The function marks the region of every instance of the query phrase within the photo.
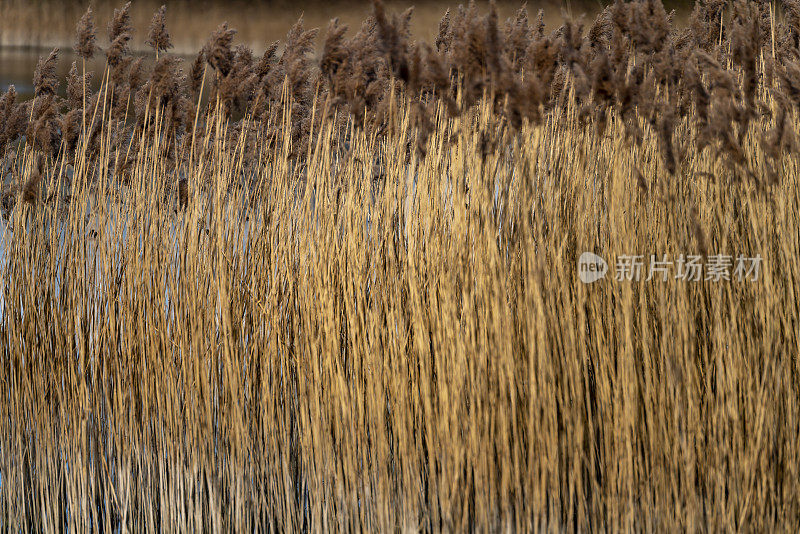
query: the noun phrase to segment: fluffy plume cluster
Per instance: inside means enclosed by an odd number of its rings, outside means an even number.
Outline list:
[[[148,38],[146,42],[151,47],[157,52],[164,52],[173,47],[170,36],[166,28],[166,5],[163,5],[154,16],[148,32]]]
[[[92,10],[90,6],[77,25],[75,48],[76,54],[83,59],[91,59],[95,54],[97,50],[96,41],[96,29]]]
[[[55,49],[45,58],[40,58],[34,73],[33,82],[36,97],[45,96],[53,96],[56,94],[59,84],[56,72],[59,50]]]
[[[129,1],[122,8],[114,10],[114,15],[108,26],[108,37],[110,45],[106,53],[109,66],[113,68],[119,65],[122,60],[129,52],[129,43],[132,38],[133,30],[131,23],[130,9],[131,5]]]
[[[771,120],[770,129],[759,138],[763,153],[777,167],[781,155],[796,148],[791,112],[800,105],[800,1],[785,0],[774,14],[766,1],[736,1],[728,11],[723,0],[698,0],[687,26],[678,26],[659,0],[617,1],[603,10],[589,26],[582,20],[566,20],[562,26],[546,32],[541,10],[533,20],[524,6],[510,20],[501,21],[494,3],[482,14],[474,2],[445,13],[433,45],[413,39],[410,29],[412,10],[392,15],[376,0],[373,13],[350,38],[347,27],[334,20],[329,24],[318,63],[313,58],[317,30],[305,30],[302,19],[289,31],[283,47],[273,42],[259,58],[246,46],[234,44],[236,30],[221,24],[189,67],[176,57],[160,55],[154,67],[130,56],[129,44],[133,36],[129,3],[116,10],[108,26],[108,80],[99,91],[90,89],[91,73],[79,73],[75,64],[67,80],[66,100],[58,95],[57,50],[41,60],[34,75],[36,102],[18,102],[12,87],[0,102],[0,151],[25,139],[47,155],[72,161],[81,134],[86,135],[88,155],[98,153],[103,131],[111,130],[105,141],[118,144],[112,149],[132,156],[134,135],[155,136],[150,124],[163,122],[161,134],[168,133],[168,152],[176,165],[191,152],[190,141],[221,116],[231,135],[251,135],[277,143],[290,143],[290,157],[304,157],[313,116],[336,116],[343,124],[389,134],[393,101],[401,95],[410,100],[419,156],[426,154],[428,137],[440,112],[447,118],[463,114],[486,97],[514,130],[550,115],[572,112],[602,136],[611,120],[623,124],[630,144],[639,144],[647,135],[656,137],[666,170],[680,173],[683,144],[676,143],[674,132],[680,127],[699,148],[711,150],[744,176],[750,174],[741,143],[755,120]],[[90,8],[78,23],[75,49],[80,58],[90,58],[97,51],[93,15]],[[171,48],[165,6],[154,15],[146,41],[159,54]],[[291,120],[290,140],[277,135],[281,122]],[[786,104],[773,112],[766,95]]]

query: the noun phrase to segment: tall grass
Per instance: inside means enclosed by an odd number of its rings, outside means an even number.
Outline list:
[[[226,20],[239,31],[239,40],[256,50],[264,47],[287,31],[301,14],[311,26],[324,26],[334,16],[355,27],[370,10],[370,3],[352,0],[337,0],[324,2],[317,0],[299,2],[260,0],[134,0],[132,8],[133,23],[139,31],[134,47],[138,51],[146,51],[144,31],[150,22],[153,13],[163,4],[167,4],[168,16],[175,39],[176,53],[189,55],[196,51],[210,32],[222,21]],[[121,2],[114,0],[0,0],[0,46],[46,48],[67,47],[72,43],[74,24],[91,3],[99,20],[108,20]],[[433,38],[437,21],[449,4],[440,0],[423,0],[416,3],[415,32],[426,38]],[[559,19],[560,0],[537,1],[536,7],[548,6],[548,15],[555,24]],[[571,3],[576,12],[597,12],[599,3],[576,0]],[[499,9],[505,15],[511,15],[521,3],[510,0],[500,0]],[[397,10],[405,9],[410,4],[401,0],[389,0],[388,5]],[[483,8],[488,7],[488,1],[480,0],[479,5]]]
[[[429,47],[410,42],[404,20],[376,5],[374,17],[350,40],[332,23],[319,69],[310,59],[311,35],[298,26],[287,36],[287,51],[258,61],[232,46],[226,26],[216,32],[184,79],[169,54],[137,83],[118,71],[129,55],[111,56],[99,93],[77,95],[56,129],[47,59],[40,64],[36,101],[11,106],[30,131],[4,148],[15,182],[4,194],[0,385],[0,526],[15,530],[187,531],[738,530],[797,530],[799,519],[798,258],[800,254],[798,155],[794,142],[796,45],[781,13],[762,33],[755,13],[713,11],[710,1],[697,5],[694,34],[671,26],[656,2],[636,2],[607,10],[589,33],[570,21],[551,34],[520,16],[500,34],[496,13],[463,9],[443,21],[439,43]],[[606,280],[581,284],[575,261],[584,250],[609,259],[632,254],[764,257],[757,281]],[[702,42],[723,13],[723,38]],[[125,34],[125,10],[115,16],[116,39]],[[748,49],[742,35],[758,36]],[[625,24],[648,24],[647,33]]]

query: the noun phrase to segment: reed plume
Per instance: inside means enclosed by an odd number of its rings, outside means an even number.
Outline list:
[[[89,7],[78,23],[76,30],[76,39],[74,48],[77,55],[84,60],[92,59],[97,51],[96,40],[96,28],[94,20],[94,16],[91,7]]]
[[[757,67],[759,43],[761,37],[760,20],[760,14],[756,5],[740,1],[734,5],[733,17],[733,26],[730,32],[732,58],[742,69],[742,91],[744,98],[744,107],[738,115],[736,120],[739,124],[739,144],[748,130],[750,120],[756,115],[757,109],[756,103],[758,88],[758,72]]]
[[[40,196],[42,176],[38,162],[33,170],[32,169],[29,176],[26,180],[22,189],[22,200],[27,204],[32,205],[36,204]]]
[[[512,68],[515,72],[519,72],[525,63],[527,49],[533,37],[529,24],[527,6],[523,5],[518,11],[514,19],[507,21],[504,38],[504,52],[510,63]]]
[[[279,46],[279,41],[275,41],[267,48],[255,66],[255,72],[260,82],[263,82],[266,78],[275,64],[275,60]]]
[[[162,5],[160,9],[154,14],[153,19],[149,27],[147,39],[145,43],[154,49],[157,55],[160,52],[165,52],[173,47],[171,38],[166,28],[166,5]]]
[[[373,0],[373,14],[377,27],[382,49],[395,76],[400,80],[409,81],[409,71],[407,43],[407,19],[410,19],[411,11],[399,18],[395,14],[391,18],[386,14],[384,6],[381,0]]]
[[[313,43],[318,33],[318,29],[305,30],[302,16],[287,33],[285,49],[279,61],[268,77],[272,79],[270,85],[274,89],[276,100],[280,89],[280,84],[278,80],[283,81],[284,76],[288,84],[292,96],[297,103],[306,107],[310,104],[312,75],[310,57],[313,51]]]
[[[705,52],[710,52],[719,46],[724,38],[723,11],[726,5],[726,0],[698,0],[695,5],[690,18],[689,26],[693,35],[696,45]]]
[[[108,26],[108,36],[110,44],[106,53],[108,64],[114,68],[121,62],[123,57],[130,53],[129,44],[133,34],[130,12],[131,3],[127,2],[123,7],[115,10],[112,18]]]
[[[233,29],[229,29],[227,23],[222,23],[212,35],[203,49],[204,56],[209,65],[223,76],[228,76],[233,65],[234,54],[231,47],[236,31]]]
[[[190,86],[192,91],[193,99],[197,99],[199,95],[200,89],[202,84],[205,71],[206,59],[204,51],[202,49],[195,58],[190,71]]]
[[[75,109],[82,109],[85,88],[91,85],[93,74],[89,72],[79,75],[76,62],[73,62],[67,77],[67,87],[66,92],[67,102],[70,108]]]
[[[12,125],[17,106],[16,105],[17,93],[14,85],[10,85],[6,92],[0,98],[0,154],[4,154],[8,143],[16,139],[16,133]]]
[[[33,81],[35,96],[55,96],[60,83],[57,78],[56,71],[59,52],[58,47],[50,52],[47,58],[41,57],[34,72]]]
[[[146,78],[146,69],[143,58],[136,58],[130,66],[128,73],[128,84],[131,90],[135,91],[141,88]]]
[[[349,52],[347,48],[344,36],[348,28],[346,25],[340,25],[338,18],[332,20],[329,25],[326,36],[322,56],[320,62],[320,69],[328,78],[332,85],[336,79],[336,75],[339,69],[349,57]]]
[[[449,44],[448,35],[450,31],[450,9],[448,8],[440,21],[439,26],[438,33],[434,43],[437,51],[446,53],[448,52],[447,45]]]
[[[74,154],[77,148],[79,138],[81,131],[81,122],[83,114],[81,107],[70,111],[63,115],[60,119],[59,127],[61,132],[65,150],[70,157]]]

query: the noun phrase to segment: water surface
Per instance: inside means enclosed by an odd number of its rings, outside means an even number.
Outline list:
[[[33,97],[33,75],[38,63],[41,58],[46,58],[52,50],[48,49],[22,48],[18,47],[0,47],[0,91],[6,92],[10,85],[14,85],[20,98],[27,99]],[[59,92],[63,97],[65,93],[68,74],[73,62],[75,62],[79,72],[82,72],[83,64],[81,59],[77,57],[71,49],[59,50],[59,58],[57,64],[57,73],[60,81]],[[86,70],[94,72],[92,87],[96,90],[99,86],[105,67],[105,57],[102,53],[86,63]]]

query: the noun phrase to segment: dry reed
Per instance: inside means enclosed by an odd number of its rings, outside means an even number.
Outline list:
[[[795,127],[800,100],[797,40],[764,40],[763,12],[740,2],[729,14],[718,1],[700,1],[686,30],[677,27],[658,0],[619,1],[589,25],[573,19],[550,31],[521,10],[503,24],[493,6],[484,14],[473,4],[447,12],[433,46],[410,38],[409,14],[392,14],[380,3],[352,38],[338,21],[330,24],[319,63],[312,56],[316,32],[298,23],[259,59],[223,23],[187,72],[181,60],[164,52],[152,66],[129,56],[130,20],[125,6],[109,25],[108,77],[90,94],[75,65],[68,79],[66,100],[58,95],[53,53],[36,68],[36,99],[20,103],[12,87],[0,100],[0,170],[10,177],[1,198],[0,270],[0,528],[28,532],[68,530],[265,531],[797,530],[800,525],[800,396],[798,280],[800,187]],[[757,280],[731,273],[729,280],[617,279],[581,284],[576,261],[582,251],[593,251],[610,261],[630,254],[673,258],[681,270],[705,262],[762,256]],[[775,17],[769,34],[793,36],[791,8]],[[90,55],[91,16],[79,24],[79,49]],[[161,53],[166,29],[160,11],[150,39]]]

